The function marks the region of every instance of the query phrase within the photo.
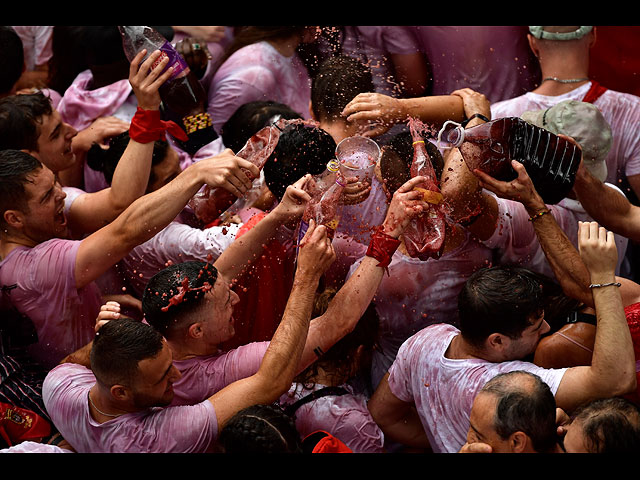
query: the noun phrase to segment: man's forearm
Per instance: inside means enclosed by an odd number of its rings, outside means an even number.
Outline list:
[[[461,122],[465,117],[463,103],[461,98],[453,95],[442,95],[438,96],[430,96],[398,99],[398,109],[394,117],[394,121],[399,122],[406,121],[407,117],[417,118],[430,124],[440,125],[449,120]]]

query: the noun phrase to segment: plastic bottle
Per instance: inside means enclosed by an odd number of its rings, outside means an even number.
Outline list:
[[[219,218],[221,214],[234,204],[239,199],[234,194],[223,188],[212,188],[206,186],[190,200],[189,205],[193,210],[197,218],[203,223],[207,225]],[[248,139],[245,146],[235,155],[249,161],[255,165],[261,170],[278,143],[281,132],[289,121],[282,119],[276,123],[265,127]]]
[[[439,182],[424,143],[424,138],[419,132],[423,126],[417,119],[411,119],[409,123],[410,129],[412,135],[414,152],[410,172],[412,178],[419,175],[426,177],[425,181],[415,188],[423,192],[424,198],[430,205],[429,210],[414,218],[405,230],[402,236],[408,256],[424,260],[431,258],[440,258],[444,245],[446,226],[445,218],[446,218],[442,194],[440,193]]]
[[[210,116],[206,110],[208,100],[206,92],[196,75],[192,72],[184,59],[168,40],[150,26],[118,26],[123,42],[123,51],[130,62],[143,49],[148,50],[145,58],[156,50],[161,50],[164,54],[158,59],[159,63],[165,56],[169,58],[169,66],[174,66],[174,71],[171,77],[160,87],[159,91],[163,104],[163,113],[166,119],[174,120],[181,125],[189,137],[189,142],[178,142],[188,153],[193,154],[203,146],[217,138],[217,134],[213,128]]]
[[[298,234],[298,242],[300,242],[307,230],[310,219],[313,219],[317,225],[326,225],[328,232],[328,236],[332,238],[339,224],[338,208],[340,203],[340,198],[346,183],[340,170],[338,162],[332,160],[328,163],[327,168],[324,172],[312,179],[311,188],[306,191],[312,195],[303,214]]]
[[[576,172],[581,159],[581,149],[574,144],[544,129],[531,124],[518,117],[505,117],[466,129],[454,122],[446,122],[438,134],[438,141],[447,143],[458,148],[468,167],[472,171],[476,168],[499,180],[508,181],[515,179],[517,175],[511,166],[511,160],[517,160],[524,165],[538,192],[547,204],[555,204],[562,200],[573,187]]]

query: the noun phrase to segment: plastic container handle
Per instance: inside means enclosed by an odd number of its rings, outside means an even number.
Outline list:
[[[438,134],[437,139],[437,146],[440,148],[448,148],[457,147],[461,145],[464,141],[465,134],[461,124],[453,121],[446,121],[443,125]],[[447,142],[450,145],[441,145],[442,140],[442,136],[446,129],[449,124],[456,126],[455,130],[457,130],[459,138],[455,143]]]

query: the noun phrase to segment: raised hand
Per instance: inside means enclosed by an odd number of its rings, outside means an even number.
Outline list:
[[[323,225],[317,225],[315,221],[311,219],[305,235],[299,244],[299,248],[297,260],[297,270],[296,274],[310,275],[316,278],[320,278],[335,260],[336,256],[331,240],[327,235],[327,228]]]
[[[613,232],[607,230],[596,222],[579,222],[578,235],[578,243],[580,255],[588,269],[593,283],[605,283],[614,281],[618,257],[617,249]]]
[[[359,133],[364,136],[374,137],[386,132],[397,120],[398,116],[402,115],[402,111],[399,107],[395,98],[383,94],[375,93],[360,93],[343,109],[342,115],[350,122],[360,124],[362,129]]]
[[[309,173],[298,180],[293,184],[288,186],[281,200],[272,213],[279,216],[281,223],[291,226],[298,221],[303,214],[307,204],[311,197],[309,193],[303,189],[311,178]]]
[[[197,169],[201,176],[202,182],[212,188],[222,187],[232,193],[238,197],[242,197],[253,186],[253,179],[259,177],[260,171],[257,166],[250,162],[234,155],[231,149],[226,149],[214,157],[212,157],[198,161],[189,167]]]
[[[385,233],[393,237],[398,238],[404,231],[414,217],[429,210],[429,204],[425,199],[422,191],[413,189],[425,181],[425,177],[420,176],[416,176],[405,183],[397,189],[388,208],[387,215],[383,223],[383,229]]]
[[[477,169],[473,170],[473,174],[477,176],[479,180],[479,186],[491,191],[500,197],[520,202],[529,209],[538,209],[546,207],[544,202],[536,190],[531,179],[526,171],[525,167],[518,161],[512,159],[511,164],[518,175],[517,178],[509,182],[500,181]]]
[[[129,80],[138,102],[138,106],[145,110],[158,110],[161,102],[159,91],[160,86],[168,80],[173,72],[173,67],[165,68],[170,60],[166,55],[161,59],[162,52],[157,50],[150,54],[146,60],[142,61],[148,50],[144,49],[135,56],[130,65]]]

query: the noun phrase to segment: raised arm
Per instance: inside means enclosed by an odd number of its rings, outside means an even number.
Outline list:
[[[297,268],[293,286],[283,317],[266,351],[258,372],[251,376],[232,383],[209,398],[215,409],[219,430],[237,412],[252,405],[272,403],[288,389],[298,371],[296,367],[304,347],[308,331],[315,293],[321,276],[335,259],[335,254],[324,226],[318,226],[312,221],[300,245]]]
[[[499,181],[480,171],[475,172],[479,180],[479,185],[497,194],[498,196],[520,202],[524,207],[529,215],[538,240],[550,266],[566,295],[576,299],[589,306],[593,306],[593,298],[589,289],[590,275],[578,251],[558,224],[552,214],[547,214],[548,210],[544,202],[536,190],[524,166],[516,161],[512,161],[512,166],[519,176],[511,182]]]
[[[345,108],[341,114],[349,121],[360,124],[364,127],[371,126],[375,127],[363,130],[362,135],[369,136],[376,136],[385,132],[394,124],[406,122],[409,117],[417,118],[426,123],[439,125],[448,120],[460,121],[464,120],[464,114],[462,102],[457,96],[450,95],[436,96],[429,96],[414,98],[397,98],[377,93],[360,93]]]
[[[592,175],[582,162],[576,174],[574,190],[581,204],[590,216],[605,228],[636,242],[640,242],[640,207],[631,204],[627,198],[619,192],[607,186]]]
[[[568,412],[572,411],[581,404],[594,399],[624,395],[636,389],[635,355],[631,336],[625,314],[619,289],[615,284],[615,270],[617,262],[617,251],[613,233],[600,226],[595,222],[579,223],[579,243],[580,255],[589,270],[597,321],[595,341],[591,365],[570,368],[565,373],[555,395],[557,406]]]
[[[312,321],[306,345],[298,368],[300,372],[316,360],[318,354],[327,350],[348,333],[353,330],[371,302],[386,270],[380,259],[380,249],[375,245],[382,245],[372,238],[372,245],[356,270],[333,298],[324,314]],[[389,250],[384,252],[390,259],[398,244],[397,240],[413,217],[428,209],[428,205],[423,199],[421,192],[413,190],[414,186],[424,181],[424,177],[415,177],[404,184],[395,192],[384,221],[381,226],[382,239],[386,239]],[[377,238],[379,233],[372,236]]]
[[[111,223],[82,240],[77,254],[75,271],[77,288],[81,288],[97,278],[113,265],[129,253],[132,248],[150,239],[160,230],[167,226],[183,209],[187,203],[204,184],[227,189],[239,197],[251,188],[252,183],[245,171],[256,178],[259,174],[257,167],[251,163],[233,155],[232,151],[228,149],[218,155],[192,164],[173,180],[161,188],[138,199]]]
[[[150,172],[154,141],[143,142],[131,139],[114,172],[110,187],[97,192],[80,195],[72,204],[69,215],[70,227],[76,236],[92,233],[111,222],[135,200],[143,195],[147,188]],[[137,99],[139,108],[148,111],[158,111],[161,101],[158,89],[171,75],[172,69],[168,68],[166,72],[160,75],[168,59],[164,58],[159,64],[157,68],[151,69],[154,62],[158,60],[161,52],[157,51],[141,64],[145,51],[141,51],[133,60],[130,66],[129,80]]]
[[[262,255],[265,244],[275,237],[279,227],[290,225],[292,221],[297,221],[302,215],[307,202],[310,198],[309,194],[302,189],[311,176],[306,174],[292,185],[288,186],[282,199],[276,208],[267,215],[250,230],[232,243],[213,264],[223,276],[230,281],[235,278],[247,267],[249,263]]]

